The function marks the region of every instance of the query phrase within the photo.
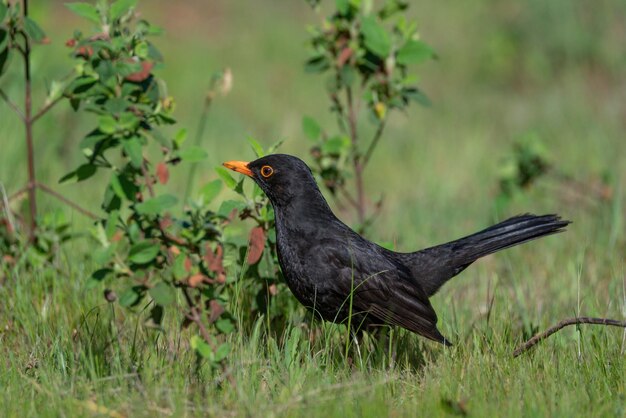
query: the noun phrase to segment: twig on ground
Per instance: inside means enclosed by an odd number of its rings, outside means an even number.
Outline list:
[[[517,348],[513,353],[513,357],[517,357],[543,340],[567,326],[583,324],[592,324],[610,326],[626,327],[626,321],[622,321],[604,318],[580,317],[572,318],[565,319],[541,333],[537,334]]]

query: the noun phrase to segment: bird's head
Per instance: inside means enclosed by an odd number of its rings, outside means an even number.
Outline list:
[[[223,163],[225,167],[248,176],[254,180],[269,198],[275,207],[284,207],[293,202],[295,198],[316,199],[321,196],[310,169],[301,159],[290,155],[282,154],[271,154],[251,162],[231,161]]]

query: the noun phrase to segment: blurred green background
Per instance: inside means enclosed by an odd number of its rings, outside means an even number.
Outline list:
[[[428,213],[448,213],[452,224],[467,222],[469,228],[489,214],[484,205],[492,195],[499,164],[517,136],[536,130],[554,156],[556,165],[568,173],[583,178],[609,170],[616,179],[624,179],[623,133],[626,116],[626,43],[626,3],[618,0],[585,1],[579,0],[530,1],[524,2],[485,0],[470,3],[458,0],[441,2],[416,2],[410,10],[424,39],[436,48],[440,59],[418,68],[421,84],[433,101],[432,109],[413,107],[404,115],[395,115],[365,181],[372,198],[385,192],[385,227],[377,230],[381,239],[394,239],[393,233],[410,220],[416,235],[443,239],[450,234],[439,225],[429,226]],[[154,1],[139,2],[141,14],[167,31],[157,42],[167,62],[158,73],[167,81],[170,94],[176,99],[178,124],[194,134],[211,73],[228,66],[235,76],[232,93],[214,103],[202,145],[209,151],[209,162],[202,168],[202,180],[214,176],[211,167],[229,158],[253,158],[245,139],[251,135],[266,145],[278,139],[287,139],[282,150],[306,158],[309,146],[300,129],[302,115],[311,115],[331,126],[323,78],[304,73],[306,26],[317,22],[317,17],[304,2]],[[78,118],[65,103],[36,126],[38,177],[52,184],[81,160],[76,143],[86,131]],[[75,27],[91,29],[69,12],[61,1],[33,2],[32,12],[46,30],[52,44],[35,48],[33,69],[36,103],[40,103],[50,73],[62,77],[72,64],[65,43]],[[10,191],[25,183],[23,131],[5,103],[0,104],[0,179]],[[100,201],[93,184],[59,186],[61,190],[87,204]],[[0,81],[11,97],[20,101],[21,81],[13,71]],[[519,210],[556,210],[539,204]]]

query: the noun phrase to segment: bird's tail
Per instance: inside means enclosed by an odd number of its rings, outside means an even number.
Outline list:
[[[463,270],[477,259],[496,252],[534,239],[564,231],[564,229],[570,222],[562,219],[556,215],[541,215],[523,214],[509,219],[473,234],[448,243],[429,248],[410,255],[406,253],[405,263],[410,258],[409,266],[413,270],[414,275],[419,278],[423,288],[429,296],[435,293],[443,284]]]
[[[476,233],[449,243],[457,250],[458,262],[464,263],[468,262],[472,262],[479,258],[510,247],[544,236],[560,232],[571,222],[562,220],[558,215],[548,215],[538,216],[530,214],[523,214],[509,219]]]

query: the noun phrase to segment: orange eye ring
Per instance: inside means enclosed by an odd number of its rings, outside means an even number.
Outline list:
[[[274,171],[272,167],[268,165],[264,165],[261,169],[260,171],[261,175],[265,178],[268,178],[273,175]]]

